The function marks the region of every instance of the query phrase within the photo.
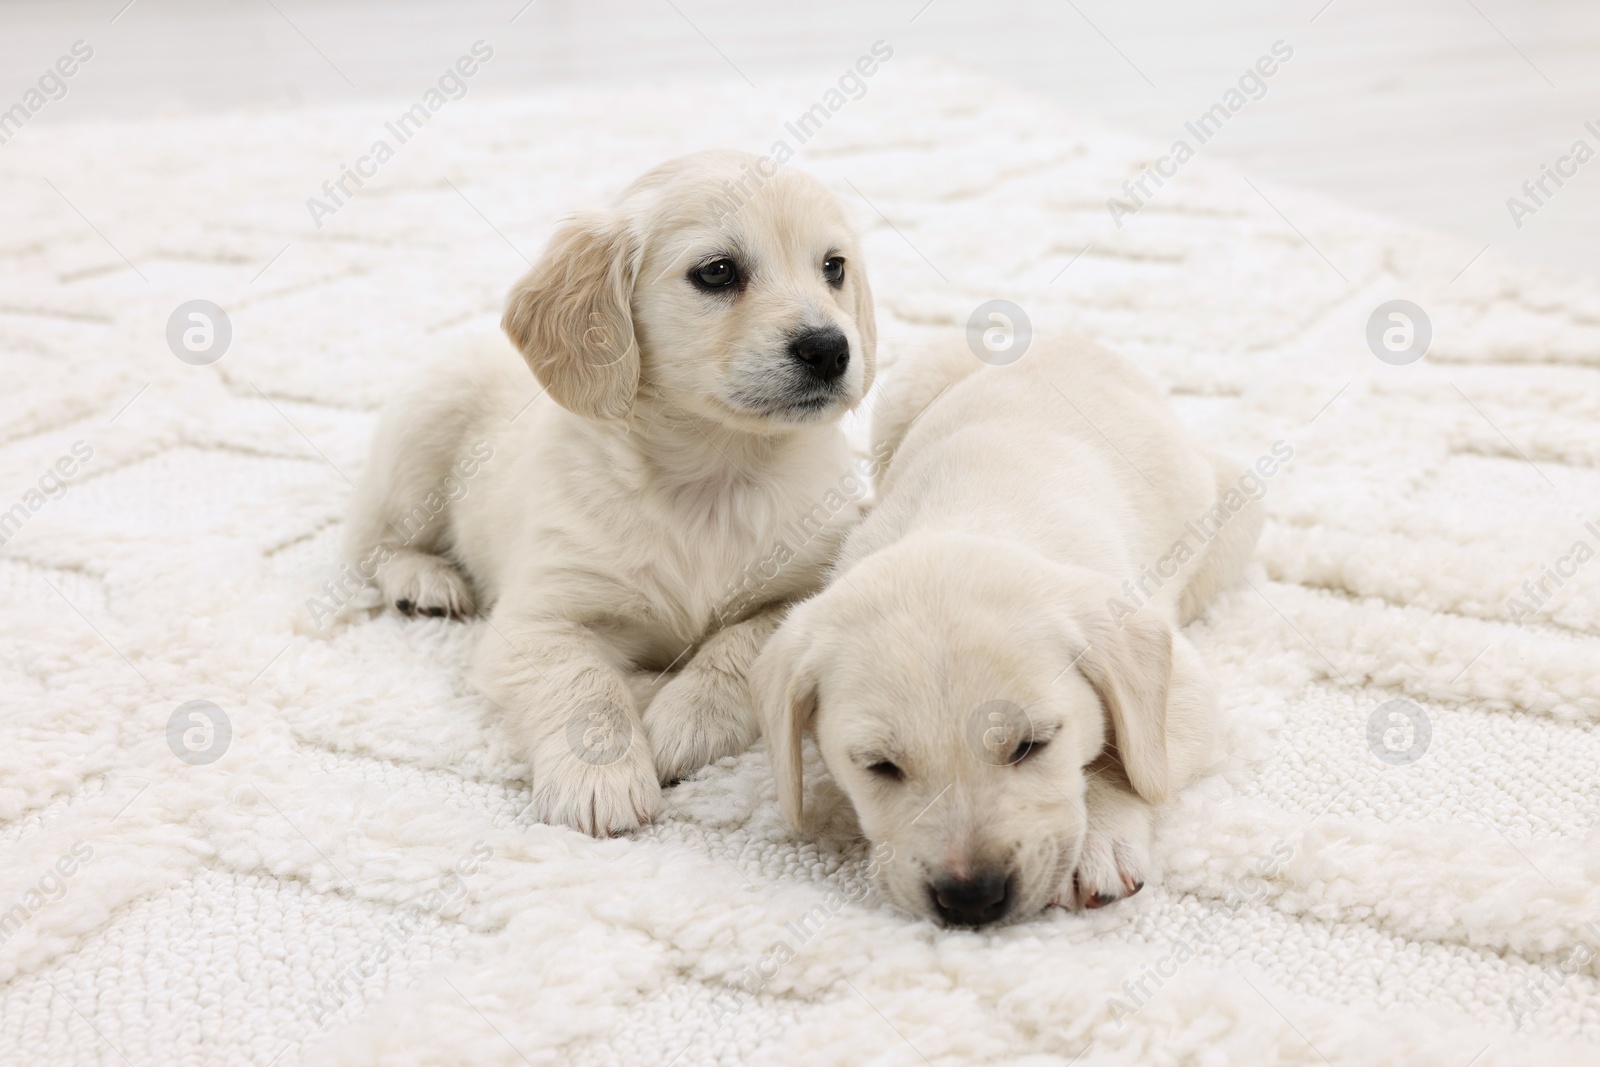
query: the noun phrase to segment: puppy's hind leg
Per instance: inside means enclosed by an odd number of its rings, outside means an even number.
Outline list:
[[[448,548],[451,505],[448,492],[461,415],[425,398],[405,396],[385,410],[376,433],[370,460],[357,491],[346,534],[346,558],[360,562],[361,573],[372,576],[385,601],[406,615],[464,616],[476,613],[472,590],[465,576],[442,553]]]
[[[385,602],[392,605],[403,614],[433,617],[466,617],[476,613],[475,605],[467,579],[452,563],[443,557],[432,553],[403,548],[395,551],[387,563],[379,567],[376,580]]]
[[[1186,625],[1197,618],[1216,595],[1236,582],[1253,555],[1264,522],[1265,510],[1260,500],[1247,498],[1244,506],[1221,523],[1214,537],[1206,547],[1182,592],[1179,607],[1180,624]],[[1240,493],[1240,479],[1247,472],[1235,463],[1213,454],[1207,454],[1216,474],[1216,489],[1218,502],[1228,492]]]

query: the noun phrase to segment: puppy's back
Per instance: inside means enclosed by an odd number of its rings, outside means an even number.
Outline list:
[[[946,343],[931,345],[897,363],[875,415],[873,441],[892,447],[871,514],[847,542],[840,565],[856,561],[920,526],[960,529],[1026,542],[1047,557],[1086,564],[1110,574],[1138,577],[1140,564],[1157,562],[1217,501],[1222,473],[1180,424],[1161,390],[1130,363],[1084,337],[1038,334],[1024,358],[1012,364],[992,367],[979,360],[958,334]],[[1253,549],[1260,518],[1252,515],[1230,525],[1228,543],[1210,552],[1181,613],[1192,615],[1222,587],[1232,583]],[[1170,583],[1163,593],[1177,616],[1184,583]]]
[[[915,351],[898,361],[886,377],[880,397],[873,406],[871,431],[874,455],[888,455],[888,462],[879,479],[880,494],[887,486],[895,455],[914,421],[954,385],[974,373],[982,366],[966,346],[954,340],[943,340],[924,350]]]

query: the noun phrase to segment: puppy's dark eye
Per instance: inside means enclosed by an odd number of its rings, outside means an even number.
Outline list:
[[[838,287],[843,283],[845,259],[839,256],[830,256],[823,264],[823,277],[831,286]]]
[[[1042,751],[1049,743],[1049,739],[1037,740],[1030,739],[1020,743],[1014,752],[1009,762],[1012,765],[1018,764]]]
[[[732,259],[721,258],[695,268],[690,275],[695,284],[705,289],[720,289],[735,284],[738,279],[738,270]]]
[[[869,773],[886,780],[895,781],[902,781],[905,775],[899,766],[889,761],[877,761],[866,768]]]

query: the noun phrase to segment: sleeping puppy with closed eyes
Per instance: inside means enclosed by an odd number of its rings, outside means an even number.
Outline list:
[[[816,591],[855,505],[825,507],[855,463],[838,422],[872,385],[875,349],[873,302],[855,234],[837,200],[814,179],[746,154],[711,150],[669,161],[637,179],[610,207],[566,221],[508,299],[500,336],[450,356],[399,394],[382,416],[349,527],[347,551],[398,611],[429,616],[487,615],[475,656],[475,681],[500,710],[532,772],[533,809],[539,819],[602,835],[628,831],[650,818],[665,783],[746,748],[759,734],[745,673],[788,601]]]
[[[1218,759],[1218,707],[1204,665],[1178,629],[1242,572],[1260,532],[1260,509],[1218,507],[1239,474],[1192,445],[1156,389],[1118,358],[1084,341],[1038,337],[1020,362],[985,366],[961,343],[898,367],[875,419],[874,438],[893,449],[875,506],[849,535],[825,591],[793,607],[750,672],[783,812],[797,831],[803,828],[802,736],[812,731],[826,766],[880,855],[879,885],[896,904],[949,926],[978,926],[1035,913],[1052,902],[1098,908],[1143,888],[1154,809]],[[1204,544],[1186,523],[1209,533]]]

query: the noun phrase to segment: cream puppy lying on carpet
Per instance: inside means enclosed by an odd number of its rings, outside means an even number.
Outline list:
[[[474,664],[478,684],[505,713],[531,767],[537,817],[599,835],[629,830],[651,817],[660,785],[749,746],[760,731],[748,698],[746,670],[778,619],[778,605],[814,591],[855,509],[824,508],[853,467],[838,421],[872,384],[875,344],[873,304],[855,235],[836,200],[812,179],[736,152],[706,152],[671,161],[639,178],[611,209],[564,224],[539,262],[511,293],[502,325],[526,363],[502,343],[451,356],[385,410],[351,524],[349,554],[378,562],[376,581],[387,600],[409,615],[489,614]],[[465,485],[439,516],[418,508],[443,485]],[[530,366],[546,395],[528,407]],[[677,669],[660,688],[642,679]]]
[[[1217,705],[1203,664],[1177,628],[1238,575],[1253,551],[1262,516],[1232,484],[1238,478],[1193,446],[1154,387],[1117,358],[1082,341],[1040,339],[1013,366],[985,367],[964,345],[896,369],[873,435],[894,449],[877,504],[848,538],[828,589],[793,608],[751,671],[783,810],[797,830],[802,824],[802,734],[814,730],[825,765],[853,805],[865,835],[879,847],[879,883],[896,904],[947,924],[974,926],[1035,912],[1053,901],[1099,906],[1141,889],[1154,807],[1216,761]]]

